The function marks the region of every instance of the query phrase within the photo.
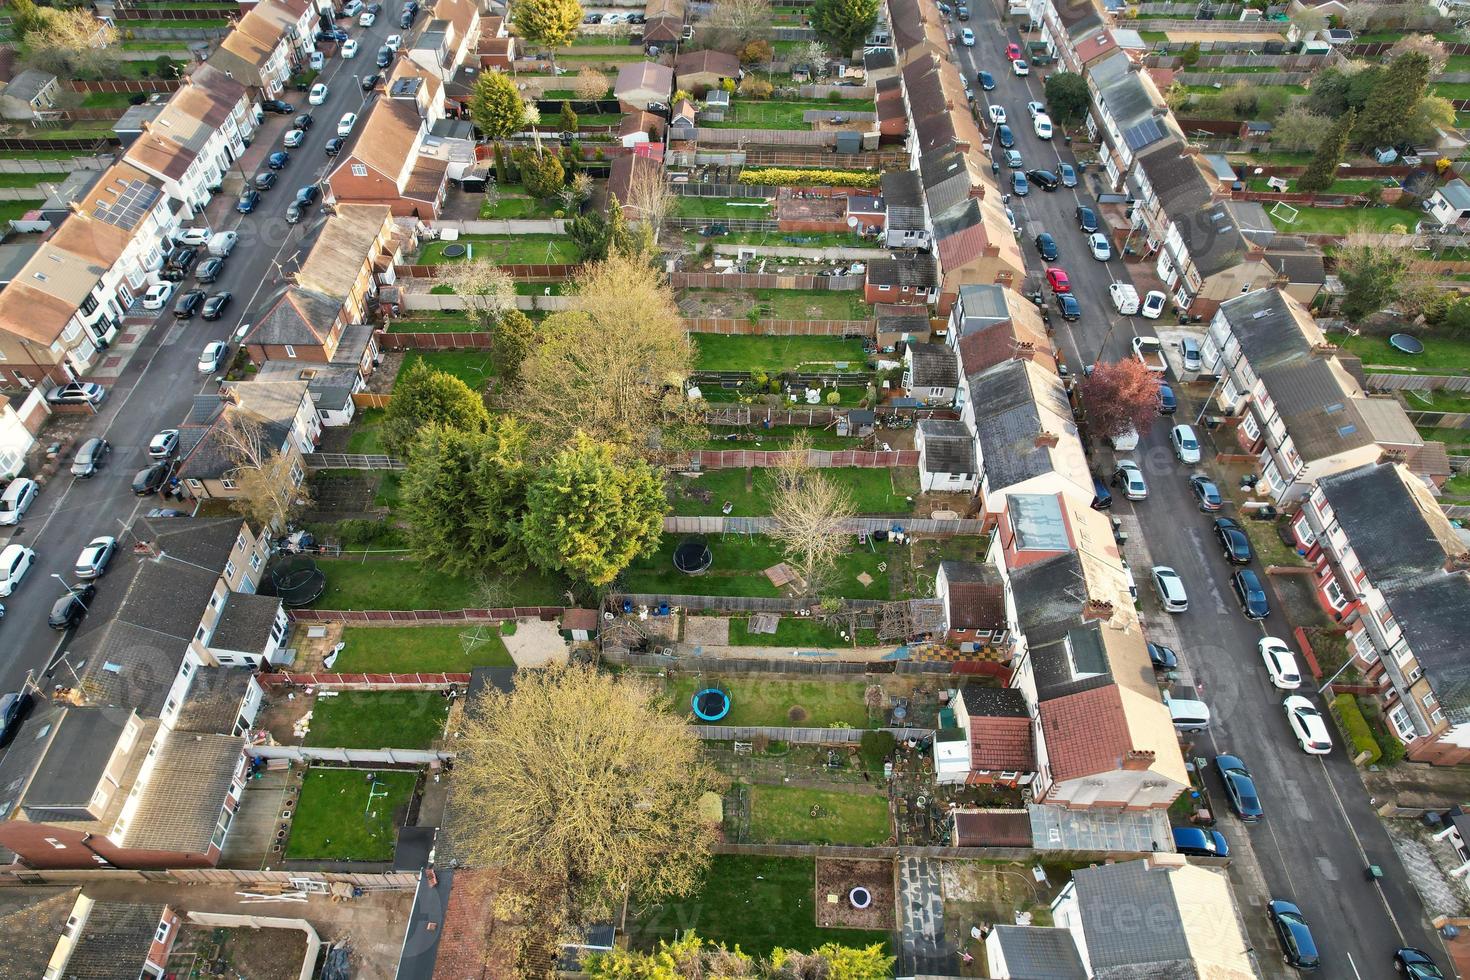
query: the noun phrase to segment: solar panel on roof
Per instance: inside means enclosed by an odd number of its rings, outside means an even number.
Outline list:
[[[99,200],[94,206],[93,216],[101,221],[121,228],[130,229],[137,225],[158,200],[161,192],[153,185],[140,181],[123,181],[115,199],[111,202]]]
[[[1123,137],[1128,146],[1135,151],[1150,145],[1164,137],[1164,131],[1155,118],[1150,117],[1135,125],[1124,130]]]

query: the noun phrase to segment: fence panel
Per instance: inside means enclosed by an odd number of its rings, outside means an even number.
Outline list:
[[[376,750],[284,745],[258,745],[249,747],[250,754],[263,758],[286,759],[295,762],[329,762],[356,765],[425,765],[454,758],[454,753],[425,750],[404,750],[387,748]]]
[[[175,91],[183,85],[182,79],[123,79],[83,80],[73,79],[64,82],[72,91],[137,94],[167,93]]]
[[[448,610],[330,610],[303,608],[287,609],[288,616],[293,622],[371,625],[449,625],[468,622],[496,623],[508,620],[537,618],[549,621],[560,617],[565,611],[565,607],[542,607],[538,606]]]
[[[492,220],[474,219],[457,220],[443,219],[427,222],[428,226],[438,231],[446,229],[455,230],[462,234],[492,235],[553,234],[564,234],[567,222],[563,219],[496,219]]]
[[[801,130],[771,130],[757,129],[696,127],[696,139],[701,146],[721,146],[730,145],[742,147],[750,145],[766,145],[815,148],[836,145],[836,130],[817,131]]]
[[[673,193],[679,196],[723,198],[762,198],[777,197],[780,188],[758,185],[694,182],[676,180],[668,184]]]
[[[1366,375],[1366,386],[1372,389],[1385,391],[1408,390],[1428,391],[1440,389],[1459,392],[1470,391],[1470,376],[1411,375],[1405,374],[1374,373]]]
[[[517,279],[539,279],[561,281],[568,279],[580,268],[580,264],[504,264],[499,267]],[[435,264],[421,265],[395,265],[394,272],[396,278],[435,280],[445,266]]]
[[[860,275],[832,276],[735,273],[710,273],[676,272],[669,275],[671,287],[677,289],[788,289],[814,291],[855,291],[862,288],[864,280]]]
[[[667,455],[667,465],[678,468],[707,469],[774,467],[789,459],[791,454],[782,451],[752,450],[702,450]],[[808,453],[807,461],[811,466],[819,468],[881,468],[918,466],[919,452],[915,450],[898,450],[876,451],[854,450],[828,451],[813,450]]]
[[[850,518],[842,522],[840,530],[850,533],[867,533],[886,532],[896,527],[908,534],[929,534],[937,536],[982,535],[985,525],[982,520],[961,518],[950,520],[921,519],[902,514],[891,517],[872,517]],[[664,533],[703,534],[745,533],[768,534],[775,526],[775,519],[770,517],[733,518],[721,516],[688,516],[668,515],[664,520]]]
[[[394,332],[378,331],[376,335],[380,349],[395,351],[420,349],[427,350],[450,349],[489,349],[492,337],[489,333],[468,331],[464,332]]]
[[[61,179],[74,170],[102,170],[112,165],[109,157],[78,156],[66,159],[0,159],[0,173],[9,174],[35,174],[39,173],[56,174]]]
[[[876,320],[792,320],[762,319],[753,323],[746,319],[720,318],[685,318],[682,323],[687,332],[733,335],[817,336],[860,337],[874,337],[876,333]]]
[[[891,252],[885,248],[843,247],[831,247],[817,248],[794,245],[781,245],[771,246],[715,244],[715,254],[732,256],[747,255],[788,258],[799,258],[820,261],[871,261],[889,256]],[[799,233],[792,233],[791,237],[800,240],[803,236]]]
[[[404,462],[385,455],[344,454],[330,453],[312,453],[304,455],[304,462],[308,469],[346,469],[369,470],[401,470],[405,468]]]
[[[852,744],[859,743],[866,731],[889,731],[900,741],[909,739],[922,740],[933,736],[933,729],[894,728],[872,729],[838,728],[810,728],[743,726],[694,725],[691,730],[702,740],[725,741],[747,741],[759,736],[796,744]]]

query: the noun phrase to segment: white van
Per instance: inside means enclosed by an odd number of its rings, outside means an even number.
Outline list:
[[[33,480],[26,478],[17,478],[8,485],[0,496],[0,525],[16,525],[32,504],[38,492],[37,484]]]
[[[1123,315],[1135,315],[1139,309],[1139,298],[1135,287],[1130,284],[1119,282],[1112,282],[1109,287],[1109,295],[1116,310]]]
[[[1211,715],[1208,707],[1203,701],[1173,698],[1165,692],[1164,699],[1169,709],[1172,723],[1177,731],[1187,733],[1195,733],[1206,730],[1210,727]]]
[[[1129,452],[1137,447],[1139,440],[1138,432],[1131,428],[1123,433],[1109,437],[1109,441],[1116,452]]]
[[[1053,127],[1048,115],[1044,113],[1039,113],[1033,119],[1033,128],[1036,136],[1044,140],[1050,140],[1053,135]]]

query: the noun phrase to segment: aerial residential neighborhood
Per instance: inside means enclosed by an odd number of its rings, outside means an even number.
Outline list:
[[[851,980],[1470,977],[1470,34],[1470,3],[862,0],[95,0],[7,0],[0,12],[0,887],[0,977]]]

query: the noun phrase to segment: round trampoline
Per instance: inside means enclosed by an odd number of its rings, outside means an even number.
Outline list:
[[[285,605],[292,607],[306,606],[320,598],[325,589],[325,575],[311,558],[304,556],[294,556],[273,566],[270,573],[275,592]]]
[[[1414,355],[1422,354],[1425,349],[1424,344],[1418,339],[1406,333],[1395,333],[1388,338],[1388,343],[1395,349],[1405,354]]]
[[[444,246],[441,253],[444,258],[459,258],[467,255],[467,247],[463,244],[455,243],[451,243]]]
[[[692,709],[697,718],[702,721],[711,722],[722,720],[729,712],[731,708],[731,699],[728,693],[717,688],[706,688],[697,692],[692,699]]]
[[[853,908],[859,910],[868,908],[872,902],[871,892],[863,886],[856,886],[850,890],[848,897],[850,903]]]
[[[687,575],[700,575],[707,571],[712,563],[712,554],[705,539],[701,537],[690,537],[679,543],[673,555],[673,561],[676,568]]]

